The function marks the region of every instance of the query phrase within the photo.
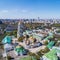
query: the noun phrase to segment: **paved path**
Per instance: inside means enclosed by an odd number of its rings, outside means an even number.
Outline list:
[[[29,56],[27,55],[23,56],[19,56],[14,59],[15,60],[20,60],[20,58],[23,58]]]
[[[30,52],[35,53],[41,50],[42,49],[43,49],[47,46],[43,45],[35,48],[32,48],[28,49]],[[25,44],[20,42],[18,43],[23,46],[23,47],[27,49]]]
[[[3,49],[0,48],[0,60],[7,60],[1,56],[3,53]]]
[[[8,56],[14,57],[14,60],[20,60],[20,58],[25,57],[28,55],[22,56],[17,56],[14,51],[15,50],[8,52]]]
[[[28,50],[31,51],[29,52],[36,53],[40,51],[40,50],[45,48],[47,46],[41,46],[39,47],[34,48]]]
[[[45,46],[44,45],[39,47],[28,49],[28,50],[33,53],[36,53],[42,49],[43,49],[47,46]],[[11,56],[15,58],[14,60],[18,60],[23,57],[25,56],[17,56],[15,52],[13,51],[15,50],[8,52],[8,55]],[[19,44],[26,48],[26,45],[25,44],[20,42]]]
[[[10,56],[16,58],[17,56],[14,51],[15,50],[8,52],[8,56]]]

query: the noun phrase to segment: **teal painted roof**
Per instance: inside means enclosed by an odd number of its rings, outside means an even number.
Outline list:
[[[49,44],[47,46],[48,48],[52,48],[53,44],[54,46],[54,41],[53,41],[49,42]]]
[[[2,41],[3,44],[8,43],[10,44],[12,41],[12,40],[11,36],[6,36]]]

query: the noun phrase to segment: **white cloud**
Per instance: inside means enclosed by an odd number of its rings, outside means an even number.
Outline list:
[[[2,10],[1,12],[3,13],[7,13],[9,11],[7,10]]]
[[[22,10],[23,13],[29,12],[26,10]]]

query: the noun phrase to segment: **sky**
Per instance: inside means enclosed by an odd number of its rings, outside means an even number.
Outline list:
[[[0,0],[0,18],[14,18],[12,19],[21,18],[39,18],[37,17],[44,18],[60,18],[60,0]]]

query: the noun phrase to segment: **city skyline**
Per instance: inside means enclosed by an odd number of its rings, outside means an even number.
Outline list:
[[[60,7],[59,9],[60,5],[60,0],[0,0],[0,18],[38,18],[36,17],[45,18],[60,18]]]

